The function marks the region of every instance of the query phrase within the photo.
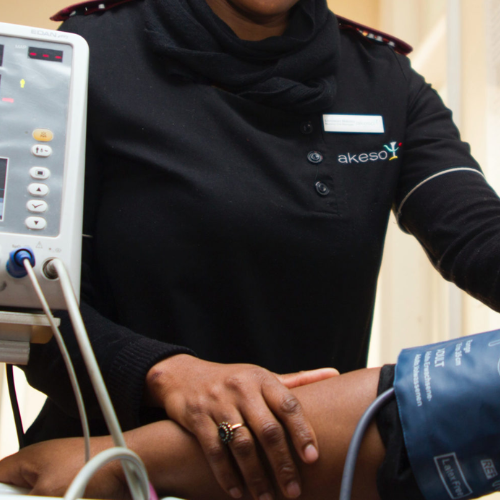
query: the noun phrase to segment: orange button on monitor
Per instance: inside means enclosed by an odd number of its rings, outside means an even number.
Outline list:
[[[44,142],[48,142],[52,141],[53,137],[53,132],[47,129],[35,129],[32,134],[34,139],[38,141]]]

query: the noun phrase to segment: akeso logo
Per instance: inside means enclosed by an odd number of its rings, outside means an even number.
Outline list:
[[[384,148],[386,148],[388,152],[392,153],[392,155],[389,159],[389,161],[397,159],[396,153],[402,145],[400,142],[398,147],[396,147],[396,142],[391,142],[390,145],[390,147],[386,145],[384,145]]]
[[[391,161],[399,158],[396,154],[402,145],[402,143],[398,144],[395,140],[388,145],[384,145],[385,150],[383,149],[378,152],[373,152],[357,154],[351,154],[350,152],[346,154],[338,156],[338,162],[345,164],[359,164],[371,162],[384,161]]]

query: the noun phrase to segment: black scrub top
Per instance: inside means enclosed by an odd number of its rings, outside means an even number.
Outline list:
[[[400,212],[400,224],[410,226],[416,218],[405,219],[405,207],[424,196],[413,209],[415,214],[425,213],[427,187],[437,182],[436,173],[466,182],[485,182],[438,95],[391,46],[367,39],[351,30],[341,31],[335,105],[318,114],[300,115],[258,104],[213,86],[170,76],[165,69],[169,62],[152,54],[142,34],[143,2],[130,2],[99,14],[71,17],[61,28],[84,36],[91,50],[85,221],[85,255],[82,311],[119,417],[126,430],[139,423],[144,376],[153,363],[178,352],[193,352],[203,359],[225,363],[255,363],[281,374],[331,365],[343,372],[365,367],[378,276],[390,209]],[[34,347],[27,373],[30,381],[50,395],[43,418],[34,427],[39,430],[53,420],[53,433],[61,435],[66,412],[77,417],[61,363],[56,359],[55,346]],[[334,132],[325,122],[341,123],[340,114],[362,121],[352,132]],[[435,216],[430,214],[416,225],[424,228]]]

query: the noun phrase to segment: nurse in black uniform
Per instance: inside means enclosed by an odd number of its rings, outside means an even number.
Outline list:
[[[343,373],[365,366],[378,276],[389,213],[394,210],[401,228],[417,237],[441,275],[492,307],[500,309],[500,205],[435,91],[410,66],[406,44],[333,16],[324,0],[119,0],[92,2],[63,10],[55,19],[66,20],[60,29],[82,35],[90,44],[90,68],[82,312],[121,424],[126,430],[169,417],[196,436],[221,487],[234,498],[240,498],[245,484],[255,499],[272,500],[271,481],[261,465],[258,448],[265,452],[280,491],[288,498],[298,497],[301,491],[296,462],[314,463],[319,454],[315,434],[296,399],[276,374],[333,366]],[[54,344],[34,348],[26,371],[30,383],[48,395],[48,401],[27,436],[30,442],[80,434],[80,426],[63,365]],[[107,432],[80,366],[95,435]],[[237,426],[230,444],[228,426]]]

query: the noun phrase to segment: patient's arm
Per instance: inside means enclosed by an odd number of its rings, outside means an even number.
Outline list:
[[[297,460],[302,480],[302,499],[338,498],[343,465],[352,434],[360,417],[371,402],[375,399],[380,369],[362,370],[294,389],[315,430],[319,444],[319,460],[310,466]],[[219,487],[212,474],[196,439],[171,421],[162,421],[125,433],[128,445],[141,456],[147,467],[151,480],[161,495],[171,495],[193,500],[202,499],[230,499]],[[41,443],[25,449],[20,453],[0,463],[0,481],[34,487],[36,494],[62,494],[64,489],[83,463],[83,447],[80,439],[72,439]],[[352,497],[367,500],[379,498],[376,491],[376,472],[383,459],[385,452],[376,427],[373,423],[365,438],[358,461]],[[124,495],[122,474],[119,467],[113,464],[99,474],[86,493],[87,497],[119,497]],[[97,452],[110,445],[109,437],[93,439],[93,452]],[[275,488],[276,498],[280,497],[279,489]]]

